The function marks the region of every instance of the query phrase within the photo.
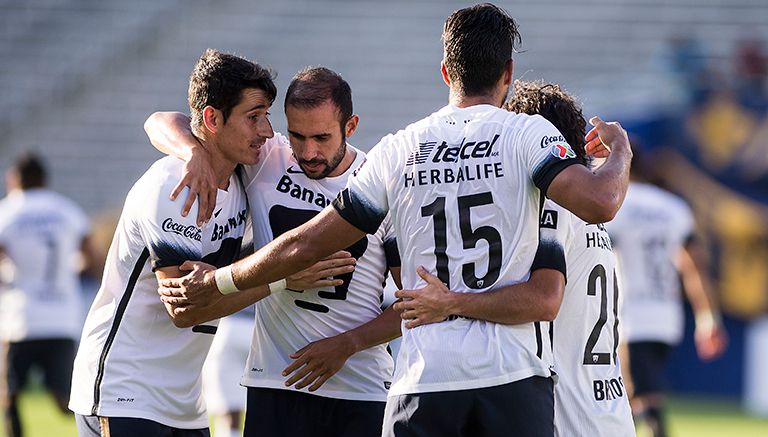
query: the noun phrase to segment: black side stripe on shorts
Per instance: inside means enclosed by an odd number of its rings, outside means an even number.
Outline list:
[[[94,416],[98,415],[98,406],[100,402],[100,388],[104,375],[105,362],[114,340],[133,291],[134,291],[138,278],[150,254],[148,249],[144,248],[135,264],[123,295],[118,305],[114,319],[99,360],[98,370],[94,386],[94,402],[91,413]]]
[[[554,327],[555,323],[556,322],[553,321],[549,322],[549,335],[550,347],[553,352],[554,350]]]
[[[535,332],[536,334],[537,352],[536,354],[538,358],[542,359],[542,354],[543,344],[541,328],[540,322],[534,322]]]
[[[537,346],[537,357],[541,359],[542,357],[542,336],[540,324],[539,322],[534,322],[535,331]],[[545,193],[540,191],[539,196],[539,201],[538,205],[539,207],[537,216],[540,224],[541,221],[545,199]],[[537,234],[537,238],[540,242],[541,231],[540,226],[536,226]]]

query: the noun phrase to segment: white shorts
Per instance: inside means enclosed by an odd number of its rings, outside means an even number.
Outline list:
[[[254,321],[253,317],[246,317],[239,315],[222,318],[220,322],[209,353],[203,368],[203,389],[208,411],[213,414],[221,414],[231,411],[244,411],[246,402],[246,389],[240,385],[250,347]]]

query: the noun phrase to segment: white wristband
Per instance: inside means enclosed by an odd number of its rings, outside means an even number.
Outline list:
[[[231,265],[225,266],[227,267],[220,268],[215,271],[215,282],[218,289],[221,294],[225,295],[236,292],[241,291],[235,284],[233,279]]]
[[[287,285],[286,279],[283,279],[276,281],[269,284],[268,287],[270,291],[270,293],[274,293],[278,291],[282,291],[286,289]]]

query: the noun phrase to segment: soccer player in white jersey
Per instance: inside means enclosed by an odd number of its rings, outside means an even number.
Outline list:
[[[245,436],[357,436],[380,435],[387,390],[391,382],[394,361],[386,349],[386,342],[400,335],[400,319],[392,309],[382,312],[383,284],[389,269],[399,283],[399,257],[390,221],[386,220],[369,236],[360,235],[343,247],[357,260],[353,271],[336,277],[336,286],[302,290],[296,289],[273,295],[257,303],[254,334],[242,384],[248,387]],[[261,247],[280,235],[310,220],[331,202],[345,186],[352,173],[365,159],[366,154],[346,143],[358,125],[358,116],[354,115],[350,87],[340,75],[326,68],[317,67],[304,69],[294,77],[286,92],[285,107],[290,142],[278,134],[263,146],[258,164],[245,167],[245,178],[253,219],[255,247]],[[183,127],[189,123],[182,114],[157,114],[148,120],[147,129],[151,137],[172,139],[157,144],[161,150],[185,156],[197,147]],[[170,118],[173,126],[162,126],[164,117]]]
[[[567,283],[559,313],[551,325],[554,359],[559,381],[555,388],[555,431],[558,436],[626,437],[635,435],[631,411],[618,356],[618,318],[619,287],[616,274],[616,258],[612,251],[611,240],[603,224],[588,224],[548,198],[544,205],[540,225],[540,242],[544,257],[552,241],[564,244],[567,269]],[[581,109],[573,97],[555,84],[516,81],[513,95],[505,107],[512,112],[542,115],[557,127],[580,160],[587,166],[592,165],[584,147],[585,122]]]
[[[551,124],[541,117],[514,114],[501,109],[512,81],[512,51],[519,38],[514,20],[495,5],[482,4],[454,12],[445,23],[442,75],[450,90],[449,105],[376,144],[335,202],[307,224],[288,232],[251,256],[216,272],[194,272],[186,277],[163,281],[165,299],[195,307],[220,300],[222,293],[253,284],[269,283],[375,231],[390,212],[403,265],[402,285],[412,290],[422,283],[414,268],[425,264],[454,290],[473,294],[488,313],[498,306],[499,293],[485,291],[526,281],[541,295],[563,293],[564,273],[550,267],[529,271],[538,246],[539,204],[545,194],[589,222],[609,221],[621,204],[626,187],[631,153],[625,131],[616,124],[595,119],[596,129],[588,133],[589,151],[603,143],[612,148],[604,166],[593,172],[577,164],[572,150]],[[553,436],[552,356],[547,336],[532,321],[554,317],[556,311],[538,310],[545,305],[533,305],[528,313],[522,312],[516,325],[476,320],[468,317],[405,331],[385,412],[383,435],[486,435]],[[511,315],[495,314],[506,322]]]
[[[617,354],[617,291],[615,280],[615,258],[611,250],[610,239],[602,224],[588,224],[548,198],[544,204],[540,226],[540,246],[532,267],[556,266],[564,248],[568,280],[557,317],[547,329],[552,339],[555,368],[559,377],[555,389],[555,433],[559,436],[603,436],[617,437],[634,435],[634,428]],[[565,141],[572,146],[577,159],[588,165],[584,146],[585,122],[580,108],[572,97],[554,83],[515,81],[513,95],[505,106],[509,111],[525,114],[539,114],[551,122],[562,134]],[[465,314],[470,294],[452,292],[437,278],[421,270],[422,277],[432,286],[417,290],[402,290],[395,294],[403,300],[395,305],[407,321],[406,326],[410,329],[429,323],[444,322],[452,316]],[[518,312],[529,303],[519,299],[520,291],[508,286],[507,297],[501,301],[502,310],[510,314]]]
[[[219,191],[214,215],[206,225],[199,227],[181,214],[182,203],[169,200],[168,193],[182,174],[183,161],[170,157],[157,160],[130,190],[109,253],[101,286],[87,317],[74,367],[70,407],[75,412],[79,436],[208,436],[208,418],[201,395],[201,368],[216,330],[217,318],[240,309],[269,294],[269,287],[261,287],[249,296],[234,294],[198,311],[175,312],[161,302],[157,293],[157,279],[182,276],[184,260],[198,260],[220,266],[230,264],[238,255],[248,216],[247,202],[238,164],[253,164],[258,160],[260,147],[274,134],[267,113],[277,93],[268,69],[238,57],[209,49],[198,60],[190,78],[189,101],[196,138],[210,155]]]
[[[684,328],[681,283],[695,315],[695,343],[700,359],[713,360],[725,350],[727,336],[721,324],[716,304],[709,292],[709,281],[707,275],[697,267],[699,249],[694,238],[694,220],[692,212],[683,199],[650,183],[649,171],[640,154],[639,159],[633,162],[630,184],[624,206],[612,221],[606,224],[619,260],[622,300],[620,309],[622,342],[627,344],[632,409],[638,424],[645,422],[654,437],[662,437],[667,435],[664,417],[664,371],[671,348],[682,339]]]
[[[76,340],[81,328],[81,293],[78,275],[78,254],[82,253],[87,266],[93,267],[97,265],[89,235],[89,220],[81,208],[69,199],[46,188],[47,173],[42,161],[35,155],[27,153],[18,157],[6,174],[7,196],[0,201],[0,261],[8,262],[9,276],[0,276],[0,338],[3,343],[4,389],[1,393],[5,420],[6,436],[13,437],[22,435],[18,398],[25,385],[30,371],[34,368],[41,370],[46,388],[51,392],[62,412],[68,412],[67,407]]]

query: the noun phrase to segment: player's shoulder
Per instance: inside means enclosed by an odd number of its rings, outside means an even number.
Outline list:
[[[72,221],[79,222],[87,219],[87,216],[83,208],[74,200],[69,197],[57,192],[50,190],[45,190],[41,195],[42,199],[51,210],[63,215]]]
[[[262,147],[267,153],[274,149],[290,149],[290,142],[286,136],[279,132],[274,132],[273,137],[267,139]]]
[[[171,156],[167,156],[157,160],[147,169],[134,186],[134,189],[139,188],[149,191],[154,191],[161,185],[173,184],[174,186],[181,178],[183,171],[184,162],[180,159]]]
[[[10,195],[0,199],[0,228],[4,227],[8,223],[10,222],[13,215],[18,208],[17,203],[14,198]]]
[[[550,199],[546,198],[542,206],[542,210],[540,220],[540,228],[562,229],[566,230],[570,229],[581,222],[581,220],[568,210]]]
[[[55,204],[59,207],[63,208],[67,208],[69,210],[82,211],[81,206],[71,198],[55,191],[50,190],[46,190],[40,194],[45,196],[45,201]]]
[[[178,158],[167,156],[154,162],[132,187],[127,197],[125,210],[136,215],[140,215],[161,209],[171,208],[178,203],[178,208],[172,208],[180,211],[186,196],[187,188],[174,200],[170,200],[170,194],[181,179],[184,162]]]
[[[672,192],[652,184],[646,183],[631,183],[629,194],[634,194],[633,198],[640,198],[643,202],[656,205],[665,209],[670,209],[676,212],[684,213],[690,211],[690,207],[687,201],[682,197]]]

